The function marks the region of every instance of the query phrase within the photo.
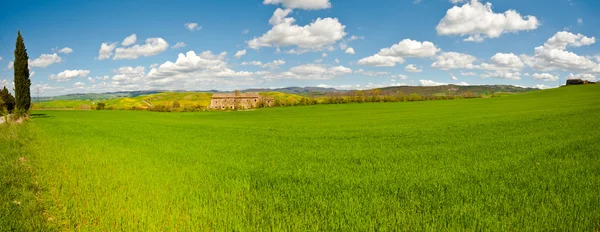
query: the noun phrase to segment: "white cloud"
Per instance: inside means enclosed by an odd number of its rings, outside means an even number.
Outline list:
[[[455,76],[451,76],[451,79],[453,80],[457,80],[459,79]]]
[[[31,78],[35,75],[35,71],[33,71],[31,72],[29,77]]]
[[[272,4],[274,5],[281,4],[286,8],[291,9],[295,9],[314,10],[331,8],[331,3],[327,0],[264,0],[262,4]]]
[[[88,77],[88,81],[93,84],[94,83],[97,81],[93,78],[91,77]]]
[[[53,54],[43,54],[39,57],[34,60],[29,60],[29,67],[46,67],[52,64],[59,63],[63,62],[62,61],[62,58],[55,53]]]
[[[246,55],[247,52],[245,48],[244,50],[237,51],[235,55],[233,56],[238,59],[239,59],[243,56]]]
[[[351,46],[349,49],[348,47],[345,51],[346,54],[355,54],[355,52],[353,48]]]
[[[315,63],[319,63],[323,62],[323,59],[318,59],[313,62]]]
[[[3,59],[0,55],[0,61]]]
[[[579,18],[578,17],[577,22],[579,25],[583,25],[583,19]]]
[[[468,0],[450,0],[450,3],[454,4],[463,3],[467,1]]]
[[[90,71],[91,70],[66,70],[64,71],[59,73],[55,75],[55,74],[50,75],[49,78],[49,79],[58,81],[59,82],[63,82],[72,80],[73,78],[80,77],[85,77],[89,75]]]
[[[12,89],[13,83],[12,81],[2,79],[1,81],[0,79],[0,88],[6,87],[10,91]]]
[[[280,66],[285,64],[286,62],[283,60],[275,60],[270,62],[264,63],[260,61],[242,62],[241,65],[249,65],[258,66],[263,68],[267,68],[274,69],[279,67]]]
[[[12,61],[10,61],[7,66],[7,69],[12,69],[14,64],[14,62]]]
[[[460,71],[460,75],[463,76],[475,76],[478,75],[474,72],[466,72]]]
[[[316,80],[325,80],[332,79],[338,76],[346,74],[352,73],[352,69],[342,66],[327,67],[323,65],[315,64],[306,64],[290,68],[289,71],[281,73],[281,78],[307,79]]]
[[[194,22],[189,22],[184,24],[186,28],[190,31],[198,31],[202,29],[203,28],[196,23]]]
[[[486,63],[482,63],[479,67],[480,69],[489,70],[507,70],[518,71],[524,68],[525,64],[521,60],[519,57],[512,53],[496,53],[490,60],[491,64]]]
[[[177,42],[176,44],[171,47],[172,48],[176,49],[178,48],[182,48],[188,46],[183,42]]]
[[[262,65],[263,68],[267,68],[274,69],[279,67],[280,66],[285,64],[286,62],[283,60],[275,60],[270,62],[263,64],[265,65]]]
[[[516,72],[496,71],[494,72],[487,72],[480,75],[481,78],[496,78],[500,79],[517,80],[521,80],[521,73],[517,72]]]
[[[574,75],[575,74],[570,73],[567,77],[567,79],[579,79],[591,81],[595,81],[596,80],[596,76],[591,74],[582,73]]]
[[[77,82],[72,85],[77,88],[81,88],[85,86],[86,85],[82,82]]]
[[[261,66],[264,64],[260,61],[252,61],[248,62],[242,62],[241,65],[252,65],[257,66]]]
[[[558,75],[554,75],[547,73],[535,73],[531,76],[536,80],[551,81],[556,81],[560,78],[559,77]]]
[[[334,61],[337,65],[338,64],[340,63],[339,59],[335,58],[337,59],[334,59]]]
[[[244,29],[243,31],[242,29],[242,34],[248,34],[249,33],[249,29]]]
[[[378,54],[375,54],[375,55],[364,58],[359,60],[358,64],[370,66],[386,67],[390,67],[394,66],[398,63],[402,64],[406,61],[402,58],[401,57],[387,56],[382,56]]]
[[[69,48],[70,47],[66,47],[61,49],[57,52],[65,54],[69,54],[73,52],[73,49]]]
[[[430,66],[432,67],[444,70],[455,69],[471,69],[475,68],[474,62],[477,61],[477,58],[471,55],[462,53],[452,52],[445,52],[436,57],[436,61]]]
[[[312,50],[323,50],[326,46],[331,45],[340,40],[346,35],[345,26],[340,23],[337,18],[319,18],[307,25],[303,26],[295,25],[295,19],[291,17],[284,18],[292,12],[290,9],[283,10],[278,8],[268,22],[274,27],[261,36],[253,39],[247,42],[248,46],[253,49],[259,49],[262,47],[275,47],[297,46],[300,48]]]
[[[570,32],[564,31],[560,31],[562,32],[558,32],[547,41],[543,46],[550,49],[555,49],[564,50],[568,47],[579,47],[594,44],[595,42],[595,37],[587,37],[581,34],[574,34]]]
[[[420,69],[414,65],[413,64],[409,64],[405,67],[405,71],[412,72],[422,72],[422,69]]]
[[[565,31],[557,33],[552,37],[542,46],[535,47],[534,56],[520,55],[527,65],[532,67],[536,70],[543,71],[559,70],[563,71],[578,72],[600,73],[600,64],[593,61],[590,58],[578,55],[565,49],[569,47],[576,47],[588,45],[595,43],[595,37],[587,37],[580,34],[576,35]]]
[[[166,86],[177,89],[201,89],[218,88],[222,89],[225,86],[231,88],[235,88],[236,86],[255,85],[261,81],[252,77],[260,75],[262,76],[268,73],[263,71],[259,72],[235,71],[231,69],[225,60],[227,53],[213,54],[210,50],[197,54],[193,51],[188,51],[186,54],[180,53],[175,62],[168,61],[155,68],[152,68],[148,73],[146,83],[154,87]]]
[[[128,46],[136,43],[137,39],[137,38],[136,34],[133,34],[125,38],[121,44],[123,46]]]
[[[117,43],[112,43],[110,44],[106,43],[102,43],[99,51],[99,55],[97,58],[100,60],[104,60],[110,58],[111,55],[112,57],[113,52],[117,45]]]
[[[112,80],[109,84],[116,86],[139,85],[139,82],[143,81],[143,80],[145,76],[145,67],[141,66],[134,67],[130,67],[126,66],[127,67],[121,67],[113,71],[117,74],[110,79]]]
[[[437,81],[429,80],[419,80],[420,85],[423,86],[434,86],[447,85],[447,83],[435,82]]]
[[[421,42],[409,39],[405,39],[397,44],[395,44],[389,48],[380,49],[379,53],[369,57],[363,58],[357,62],[362,65],[379,66],[394,66],[398,63],[405,63],[403,58],[412,57],[428,57],[435,56],[435,54],[441,50],[434,45],[434,44],[428,41]]]
[[[380,76],[390,76],[390,73],[388,72],[380,72],[366,71],[362,69],[360,69],[355,72],[356,73],[361,74],[367,76],[375,77]]]
[[[469,36],[465,41],[481,42],[485,37],[490,38],[496,38],[505,33],[536,29],[541,24],[535,16],[528,15],[523,17],[516,10],[509,10],[503,13],[496,13],[492,11],[492,4],[488,2],[485,5],[477,0],[472,0],[460,7],[455,6],[448,10],[436,28],[438,35],[452,35]]]
[[[146,44],[140,45],[135,45],[131,47],[124,48],[120,47],[115,50],[115,54],[112,60],[127,59],[136,59],[142,56],[151,56],[156,55],[168,49],[169,45],[164,39],[160,38],[149,38],[146,40]]]
[[[328,54],[324,52],[323,52],[321,56],[322,57],[324,58],[328,56]]]

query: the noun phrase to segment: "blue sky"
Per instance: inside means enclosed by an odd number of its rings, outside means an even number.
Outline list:
[[[395,85],[486,84],[505,84],[543,88],[554,87],[568,78],[598,79],[600,72],[600,49],[597,43],[600,25],[600,2],[593,0],[493,0],[489,1],[459,0],[389,0],[375,1],[353,0],[318,0],[170,1],[20,1],[4,0],[0,9],[0,84],[12,87],[13,72],[10,66],[17,30],[21,30],[28,50],[34,92],[37,88],[45,96],[74,93],[161,89],[166,90],[228,90],[258,87],[317,86],[345,89],[360,89]]]

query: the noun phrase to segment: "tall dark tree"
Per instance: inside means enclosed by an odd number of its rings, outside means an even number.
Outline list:
[[[9,112],[12,112],[15,106],[15,99],[10,93],[6,87],[5,85],[4,87],[0,92],[0,99],[3,104],[0,104],[0,110],[1,112],[2,108],[6,108]]]
[[[31,105],[30,86],[31,85],[30,76],[28,65],[28,58],[27,51],[25,47],[23,39],[19,30],[18,35],[16,42],[16,48],[14,52],[14,62],[13,66],[14,70],[15,98],[15,106],[17,110],[24,111],[28,111]]]

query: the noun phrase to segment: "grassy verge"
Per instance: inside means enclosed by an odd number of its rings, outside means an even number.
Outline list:
[[[0,127],[0,231],[41,231],[50,229],[45,223],[47,219],[44,212],[42,196],[42,186],[37,182],[34,165],[30,161],[30,155],[26,153],[28,144],[32,142],[35,135],[34,129],[29,125],[3,124]]]

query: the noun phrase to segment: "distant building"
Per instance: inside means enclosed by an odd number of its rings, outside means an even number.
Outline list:
[[[591,84],[595,84],[598,82],[587,81],[589,80],[575,79],[567,79],[567,80],[566,84],[569,85],[578,85]]]
[[[229,109],[248,109],[255,108],[259,106],[259,104],[264,104],[265,106],[269,106],[273,103],[273,99],[260,96],[257,92],[250,92],[248,93],[229,93],[225,94],[219,93],[213,94],[211,100],[210,109],[218,109],[222,110]]]

